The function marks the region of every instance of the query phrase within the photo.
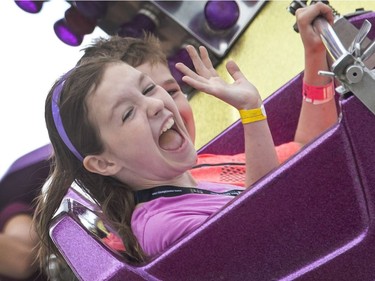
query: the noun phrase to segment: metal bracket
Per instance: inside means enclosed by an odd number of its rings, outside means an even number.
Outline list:
[[[351,91],[374,115],[375,113],[375,72],[367,67],[364,62],[370,58],[375,52],[375,41],[364,48],[363,46],[363,42],[371,28],[371,23],[366,20],[362,25],[360,29],[347,50],[344,46],[334,30],[324,18],[317,18],[314,22],[314,26],[320,34],[327,50],[333,59],[333,63],[331,67],[331,72],[326,72],[324,71],[318,72],[322,75],[327,75],[336,77],[341,83],[342,85],[335,90],[341,94]]]

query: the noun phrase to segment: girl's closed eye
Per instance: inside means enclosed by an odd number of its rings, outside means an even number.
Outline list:
[[[156,86],[155,84],[150,84],[152,85],[147,86],[143,92],[141,93],[144,95],[146,95],[152,91]]]
[[[123,123],[129,118],[130,118],[134,111],[134,108],[133,107],[131,108],[130,109],[126,111],[122,117],[122,121]]]

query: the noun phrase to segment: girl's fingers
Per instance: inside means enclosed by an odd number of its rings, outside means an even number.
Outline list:
[[[201,78],[201,76],[192,70],[184,64],[179,62],[180,63],[176,63],[175,67],[181,72],[185,75],[194,78],[192,79],[197,79]]]
[[[186,49],[193,63],[195,69],[198,74],[206,78],[210,78],[212,76],[217,76],[212,74],[212,64],[209,58],[209,56],[207,51],[202,45],[200,48],[200,56],[197,51],[193,46],[189,45],[186,48]]]
[[[182,79],[183,81],[192,87],[199,91],[205,92],[206,93],[210,93],[211,91],[210,86],[209,84],[199,80],[193,78],[189,76],[183,76]]]
[[[205,70],[205,67],[201,59],[198,54],[198,53],[194,47],[190,45],[189,44],[186,48],[187,51],[189,55],[192,60],[193,64],[195,68],[198,73],[203,72],[201,71]]]
[[[185,83],[198,90],[204,93],[215,97],[229,104],[231,104],[230,101],[231,98],[226,96],[227,92],[227,91],[216,85],[202,81],[195,80],[188,76],[184,76],[182,79]]]
[[[226,65],[226,67],[229,73],[235,81],[242,79],[246,79],[247,80],[243,74],[242,73],[237,64],[233,61],[229,61]]]
[[[201,58],[203,63],[209,71],[210,70],[214,70],[215,77],[216,75],[217,77],[216,71],[215,71],[210,58],[207,50],[204,46],[200,46],[199,49]]]

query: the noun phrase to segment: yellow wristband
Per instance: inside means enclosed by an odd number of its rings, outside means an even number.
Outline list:
[[[262,107],[253,109],[245,110],[246,109],[239,110],[240,115],[242,123],[242,124],[246,124],[259,121],[264,120],[267,118],[265,110],[263,105],[260,106]]]

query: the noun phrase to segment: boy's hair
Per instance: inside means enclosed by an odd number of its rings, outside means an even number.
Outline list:
[[[48,258],[53,254],[62,257],[49,236],[49,228],[51,220],[72,182],[74,181],[100,205],[106,217],[122,239],[126,250],[123,255],[130,262],[143,262],[146,257],[131,229],[131,216],[135,206],[133,191],[126,185],[112,177],[104,176],[87,171],[83,165],[67,147],[57,132],[53,118],[52,109],[52,94],[58,82],[50,90],[45,105],[45,116],[48,133],[54,150],[51,181],[45,194],[40,196],[34,219],[40,239],[39,246],[39,258],[42,266],[48,263]],[[110,64],[124,63],[117,59],[103,57],[90,60],[75,68],[65,80],[58,103],[61,119],[68,137],[82,156],[100,154],[104,148],[98,130],[88,117],[87,98],[101,82],[105,70]]]
[[[162,48],[158,38],[151,34],[147,34],[141,38],[122,37],[115,35],[108,38],[99,38],[93,41],[93,43],[87,47],[83,49],[84,54],[77,64],[81,64],[93,58],[104,57],[108,57],[121,60],[134,67],[137,67],[147,62],[151,63],[151,65],[158,63],[168,65],[166,56]]]

